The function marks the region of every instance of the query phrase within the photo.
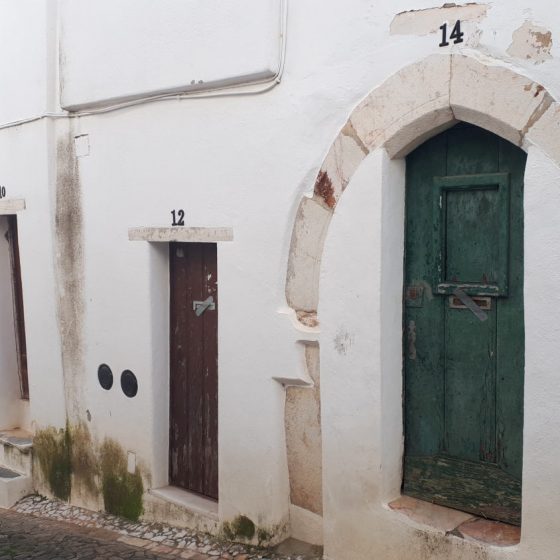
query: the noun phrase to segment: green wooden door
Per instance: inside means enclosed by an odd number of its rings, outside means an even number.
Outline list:
[[[520,524],[522,453],[524,351],[523,278],[523,178],[526,156],[521,149],[482,129],[462,123],[423,144],[407,157],[404,346],[405,369],[405,451],[403,490],[405,494],[486,517],[516,524]]]

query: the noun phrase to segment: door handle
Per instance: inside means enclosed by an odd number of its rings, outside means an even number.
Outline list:
[[[199,317],[208,310],[215,310],[215,305],[214,301],[213,296],[209,296],[206,300],[202,301],[193,301],[193,309],[197,317]]]

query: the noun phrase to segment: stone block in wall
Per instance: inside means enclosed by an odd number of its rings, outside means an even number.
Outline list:
[[[560,103],[553,102],[544,113],[528,130],[525,138],[529,143],[537,146],[560,166]]]
[[[517,145],[521,145],[525,133],[533,121],[548,108],[552,100],[542,86],[508,68],[495,65],[489,60],[482,61],[462,55],[453,55],[452,60],[450,99],[451,107],[457,120],[463,120],[491,131]]]
[[[289,256],[286,286],[286,297],[289,306],[295,310],[313,312],[317,310],[319,293],[319,283],[321,260],[324,242],[332,214],[332,209],[316,198],[304,197],[299,206],[294,225]]]
[[[407,149],[407,142],[415,140],[419,130],[425,130],[425,123],[418,127],[417,122],[425,118],[434,119],[434,126],[439,126],[453,120],[453,116],[449,109],[449,95],[451,68],[451,57],[447,55],[431,55],[420,62],[407,66],[389,78],[366,97],[353,112],[350,121],[363,143],[370,151],[386,143],[391,146],[394,154]]]

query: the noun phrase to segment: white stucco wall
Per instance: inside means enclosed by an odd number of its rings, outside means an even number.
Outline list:
[[[67,373],[80,382],[78,415],[98,440],[108,435],[136,454],[158,487],[167,484],[168,392],[168,263],[164,246],[128,240],[128,227],[170,225],[172,209],[184,208],[187,226],[233,227],[234,240],[218,246],[220,305],[219,333],[220,515],[222,521],[243,513],[265,529],[288,522],[289,486],[284,433],[284,388],[272,378],[301,378],[301,340],[318,336],[295,327],[286,309],[285,280],[293,223],[301,196],[311,192],[321,161],[354,107],[369,92],[401,68],[435,53],[462,51],[473,57],[492,57],[539,82],[553,95],[560,95],[560,67],[556,37],[560,29],[560,14],[553,0],[493,2],[480,22],[465,22],[466,43],[441,50],[439,34],[390,34],[391,22],[399,11],[434,7],[428,0],[373,4],[367,0],[332,1],[300,0],[289,3],[286,65],[281,84],[266,94],[152,103],[104,114],[37,122],[0,131],[0,180],[10,196],[25,197],[27,206],[20,219],[20,240],[28,347],[32,419],[37,427],[63,426],[66,416],[60,336],[62,260],[57,227],[57,141],[72,145],[74,136],[88,135],[89,152],[76,158],[81,211],[82,352],[76,361],[64,362]],[[327,240],[320,295],[324,483],[326,552],[331,560],[367,558],[375,545],[390,558],[406,558],[407,546],[421,547],[417,529],[382,505],[397,493],[400,484],[401,418],[400,312],[402,268],[402,202],[404,163],[378,151],[364,161],[336,210]],[[60,89],[66,106],[89,105],[190,84],[191,79],[215,80],[275,68],[278,52],[278,2],[248,2],[222,11],[221,5],[206,3],[195,21],[187,15],[198,3],[166,2],[165,7],[148,2],[99,2],[87,7],[77,2],[38,0],[28,4],[7,0],[0,3],[2,30],[11,55],[0,54],[0,66],[8,77],[0,99],[0,124],[53,110]],[[554,424],[548,416],[559,388],[554,376],[556,328],[549,301],[560,266],[554,258],[557,232],[554,217],[557,167],[532,147],[527,170],[526,211],[526,309],[527,369],[525,447],[524,497],[523,540],[516,551],[489,551],[489,558],[554,558],[556,518],[537,512],[540,503],[559,510],[550,466],[557,463]],[[551,57],[540,63],[508,54],[514,31],[529,20],[552,31]],[[120,389],[120,372],[130,368],[139,379],[139,396],[128,400]],[[443,544],[439,555],[448,558],[475,558],[472,546]],[[97,366],[108,363],[116,378],[112,391],[103,391],[97,381]],[[334,349],[337,336],[347,353]]]

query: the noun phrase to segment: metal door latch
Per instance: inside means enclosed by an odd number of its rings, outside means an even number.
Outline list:
[[[205,311],[210,310],[212,311],[215,310],[215,305],[214,301],[213,296],[209,296],[206,300],[202,301],[193,301],[193,309],[197,317],[201,316]]]
[[[457,297],[463,305],[467,308],[482,322],[486,321],[488,319],[488,315],[485,312],[482,307],[477,304],[472,298],[459,288],[454,290],[453,295]],[[488,310],[490,307],[487,307]]]

